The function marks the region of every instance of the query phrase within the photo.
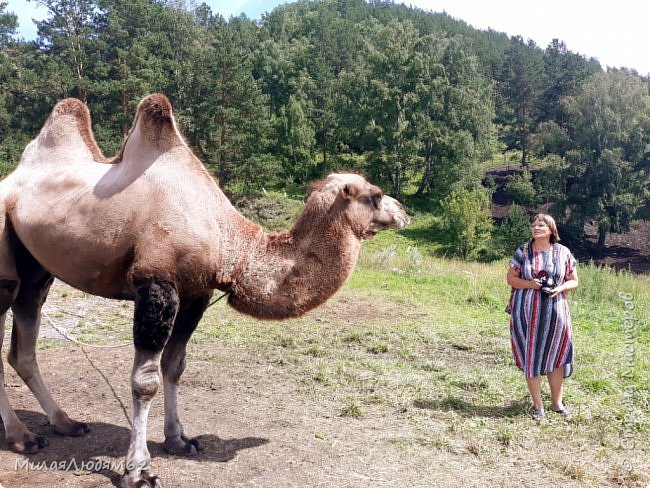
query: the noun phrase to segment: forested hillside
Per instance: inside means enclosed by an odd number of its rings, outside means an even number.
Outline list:
[[[482,224],[494,182],[484,179],[485,169],[507,162],[521,170],[506,189],[511,201],[527,208],[550,204],[569,231],[580,238],[586,222],[597,222],[601,247],[608,232],[624,232],[643,211],[647,201],[650,164],[650,81],[624,69],[604,72],[596,61],[571,52],[560,39],[545,47],[497,32],[475,30],[460,20],[382,1],[344,0],[300,1],[278,7],[259,21],[214,15],[204,3],[190,10],[183,0],[40,0],[50,11],[47,19],[38,23],[39,38],[34,43],[16,40],[16,18],[0,0],[0,163],[5,174],[17,163],[25,143],[38,131],[55,102],[71,95],[89,103],[96,137],[107,155],[118,151],[141,97],[156,90],[170,97],[187,140],[227,190],[298,186],[337,168],[363,172],[392,193],[431,208],[454,209],[463,226],[474,221],[478,238],[491,227]],[[476,249],[459,249],[458,254],[474,256]],[[507,222],[515,227],[517,206]]]

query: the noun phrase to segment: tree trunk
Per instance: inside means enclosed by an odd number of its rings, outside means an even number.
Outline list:
[[[527,124],[523,124],[521,128],[520,135],[520,141],[522,152],[521,166],[525,169],[528,165],[527,157],[528,153],[527,149],[528,135],[528,129],[526,125]]]
[[[401,173],[400,169],[397,165],[393,170],[390,171],[390,175],[393,191],[393,193],[397,199],[401,192]]]
[[[123,89],[121,93],[121,104],[122,112],[125,116],[125,121],[127,116],[129,113],[129,95],[127,90]],[[124,138],[128,135],[130,129],[130,125],[126,122],[122,122],[122,134]]]
[[[599,231],[597,245],[597,249],[598,251],[602,256],[605,252],[605,243],[606,237],[608,230],[609,230],[607,225],[599,225]]]
[[[428,185],[432,167],[432,143],[429,141],[427,149],[426,164],[424,172],[419,186],[414,197],[421,198],[425,190]]]
[[[323,125],[323,134],[322,145],[323,165],[325,167],[327,167],[327,134],[326,129]]]

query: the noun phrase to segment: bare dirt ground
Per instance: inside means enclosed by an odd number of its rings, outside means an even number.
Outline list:
[[[428,456],[435,450],[428,450],[421,456],[407,458],[395,439],[412,437],[413,424],[404,420],[407,412],[368,411],[363,418],[341,417],[338,411],[316,402],[303,393],[289,371],[239,349],[227,348],[213,342],[189,344],[188,365],[182,380],[179,407],[186,433],[198,437],[204,449],[195,458],[181,458],[168,455],[163,450],[163,413],[162,392],[156,397],[149,417],[148,436],[154,469],[167,487],[238,487],[243,486],[278,487],[395,487],[456,486],[458,474],[463,478],[476,480],[476,486],[482,486],[479,462],[472,466],[460,457],[437,452],[434,460]],[[45,380],[56,399],[72,418],[88,423],[91,431],[87,436],[74,438],[58,436],[53,430],[30,391],[8,365],[5,371],[8,396],[19,417],[33,432],[47,437],[50,444],[36,455],[22,456],[9,451],[4,435],[0,434],[0,483],[6,488],[57,486],[85,488],[119,486],[130,435],[131,401],[129,377],[133,355],[132,347],[101,349],[80,346],[60,339],[44,317],[38,356]],[[59,326],[68,329],[86,313],[98,317],[99,331],[95,333],[117,344],[124,341],[113,329],[101,330],[102,322],[117,316],[128,320],[132,311],[129,304],[86,297],[62,284],[55,283],[46,307]],[[65,300],[67,309],[78,310],[71,315],[56,315],[57,300]],[[326,313],[337,314],[336,299],[327,305]],[[75,329],[75,336],[80,337],[84,327]]]
[[[219,354],[233,363],[205,371],[211,363],[192,360],[184,376],[181,413],[187,431],[200,436],[204,449],[197,457],[185,459],[169,456],[162,450],[162,400],[155,402],[150,416],[149,445],[155,470],[167,487],[315,486],[430,486],[427,481],[434,467],[427,462],[401,464],[398,450],[385,442],[387,420],[398,431],[397,419],[369,419],[365,421],[336,418],[302,398],[282,374],[252,358],[236,358],[228,351],[220,351],[210,347],[200,352]],[[0,478],[6,488],[44,486],[89,487],[119,486],[122,459],[128,447],[130,407],[128,377],[131,361],[131,349],[89,351],[86,355],[77,345],[41,352],[42,364],[47,364],[49,385],[71,416],[89,423],[92,432],[83,438],[65,438],[54,434],[26,387],[14,376],[8,378],[9,393],[21,419],[35,432],[48,437],[50,445],[37,455],[24,458],[8,451],[4,439],[0,445]],[[30,460],[32,469],[26,468],[24,459]],[[60,467],[75,462],[71,470]]]

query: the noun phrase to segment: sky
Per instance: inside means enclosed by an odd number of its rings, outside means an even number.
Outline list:
[[[650,75],[650,29],[647,24],[650,17],[650,2],[625,0],[409,0],[402,2],[432,12],[446,12],[453,17],[463,20],[477,29],[491,29],[511,35],[520,35],[526,40],[531,39],[543,49],[555,38],[565,42],[570,51],[598,59],[603,67],[625,67],[634,69],[641,75]],[[220,13],[226,18],[244,13],[249,18],[258,19],[278,5],[291,2],[285,0],[204,0],[211,6],[213,13]],[[27,39],[35,39],[36,30],[31,18],[41,19],[45,16],[43,8],[37,6],[35,1],[9,0],[7,11],[17,13],[20,26],[20,35]]]

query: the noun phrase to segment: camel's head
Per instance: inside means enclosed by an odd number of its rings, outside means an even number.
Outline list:
[[[380,188],[369,183],[361,176],[354,174],[333,174],[313,184],[303,212],[292,229],[287,232],[268,235],[263,238],[257,249],[255,258],[236,283],[229,297],[228,303],[238,310],[259,318],[278,319],[299,316],[323,303],[341,287],[352,271],[357,261],[362,241],[369,239],[383,229],[402,229],[411,221],[398,201],[384,195]]]
[[[381,189],[365,180],[362,176],[355,174],[349,174],[335,173],[314,184],[312,188],[312,196],[322,196],[326,202],[333,197],[332,209],[338,214],[342,212],[358,237],[363,240],[371,239],[377,232],[388,229],[401,229],[410,223],[410,219],[399,202],[390,196],[384,195]]]

